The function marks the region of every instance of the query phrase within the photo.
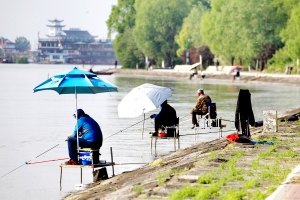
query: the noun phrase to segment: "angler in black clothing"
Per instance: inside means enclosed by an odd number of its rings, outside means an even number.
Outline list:
[[[235,126],[238,131],[240,131],[241,129],[242,135],[249,137],[251,137],[249,127],[249,125],[254,126],[255,122],[254,116],[251,103],[251,95],[249,91],[250,90],[244,90],[240,89],[239,95],[238,97],[236,110],[235,117]]]
[[[157,134],[158,132],[158,128],[162,126],[171,126],[175,124],[177,119],[177,117],[175,109],[167,103],[167,100],[165,100],[161,105],[161,110],[158,114],[154,114],[150,116],[151,120],[153,117],[155,121],[155,133],[153,134]]]

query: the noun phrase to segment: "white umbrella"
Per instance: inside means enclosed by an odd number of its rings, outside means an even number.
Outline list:
[[[172,92],[170,88],[163,87],[152,84],[146,83],[133,89],[125,96],[119,104],[118,107],[118,113],[119,117],[124,118],[134,118],[136,117],[144,114],[144,121],[145,119],[145,113],[146,113],[153,110],[157,108],[166,100],[170,97],[172,96]],[[143,131],[144,133],[144,129],[143,127]],[[144,128],[144,123],[143,126]]]
[[[133,89],[125,96],[119,104],[118,107],[118,113],[119,117],[124,118],[134,118],[141,115],[153,110],[157,108],[166,100],[170,97],[172,96],[172,92],[170,88],[163,87],[147,83],[144,84]]]

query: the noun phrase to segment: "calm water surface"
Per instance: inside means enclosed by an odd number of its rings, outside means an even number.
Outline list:
[[[0,168],[0,177],[12,170],[16,170],[0,179],[0,199],[61,199],[68,194],[76,191],[75,184],[80,183],[80,169],[63,169],[62,188],[61,192],[59,186],[60,171],[58,166],[62,161],[25,165],[25,162],[31,160],[35,162],[68,157],[67,146],[65,138],[72,133],[75,121],[72,115],[75,109],[75,95],[60,95],[52,91],[33,93],[33,88],[48,78],[56,74],[70,70],[75,66],[68,65],[42,65],[30,64],[26,65],[2,64],[0,68],[0,118],[1,132],[0,155],[1,159]],[[196,102],[196,90],[203,87],[205,92],[210,95],[213,101],[217,103],[218,116],[227,120],[225,134],[233,133],[234,127],[234,115],[239,89],[249,89],[252,96],[252,105],[256,121],[261,120],[263,110],[277,110],[279,113],[299,106],[299,94],[300,88],[296,86],[288,86],[253,84],[237,82],[215,82],[208,80],[196,80],[164,78],[131,78],[118,75],[102,76],[102,77],[118,86],[120,92],[89,95],[78,95],[78,107],[84,109],[88,114],[99,122],[105,139],[101,152],[101,160],[110,161],[109,147],[113,148],[114,159],[115,163],[147,163],[157,159],[150,153],[150,137],[148,133],[153,130],[153,122],[149,118],[145,123],[145,132],[142,140],[142,124],[140,123],[120,133],[116,133],[142,120],[142,116],[132,119],[119,118],[117,112],[117,106],[124,96],[133,88],[145,83],[150,83],[172,88],[173,95],[168,102],[175,108],[180,118],[181,148],[185,148],[194,144],[194,139],[189,112]],[[158,156],[166,155],[173,150],[173,141],[158,141]],[[203,131],[198,142],[208,141],[217,138],[218,134],[213,129]],[[136,164],[115,166],[115,173],[118,174],[138,168],[143,165]],[[83,183],[92,183],[92,178],[90,169],[83,169]],[[32,159],[58,144],[60,145],[36,159]],[[95,70],[104,69],[114,66],[95,66]],[[146,118],[160,110],[158,109],[146,114]],[[108,173],[111,177],[111,168],[107,167]]]

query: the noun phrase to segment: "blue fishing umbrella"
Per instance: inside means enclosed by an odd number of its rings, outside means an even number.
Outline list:
[[[32,91],[37,92],[45,90],[51,90],[55,91],[59,94],[75,94],[76,109],[77,111],[77,94],[92,94],[108,92],[118,92],[118,87],[100,78],[95,74],[87,71],[79,70],[76,66],[72,70],[65,73],[58,74],[50,78],[34,88]],[[78,145],[78,124],[76,124],[77,128],[77,147]],[[76,122],[78,120],[76,114]],[[78,150],[79,152],[79,147]]]

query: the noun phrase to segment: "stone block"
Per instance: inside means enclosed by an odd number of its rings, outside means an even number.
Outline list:
[[[277,113],[277,111],[271,110],[270,110],[268,111],[263,111],[263,132],[266,133],[274,133],[278,131]]]

